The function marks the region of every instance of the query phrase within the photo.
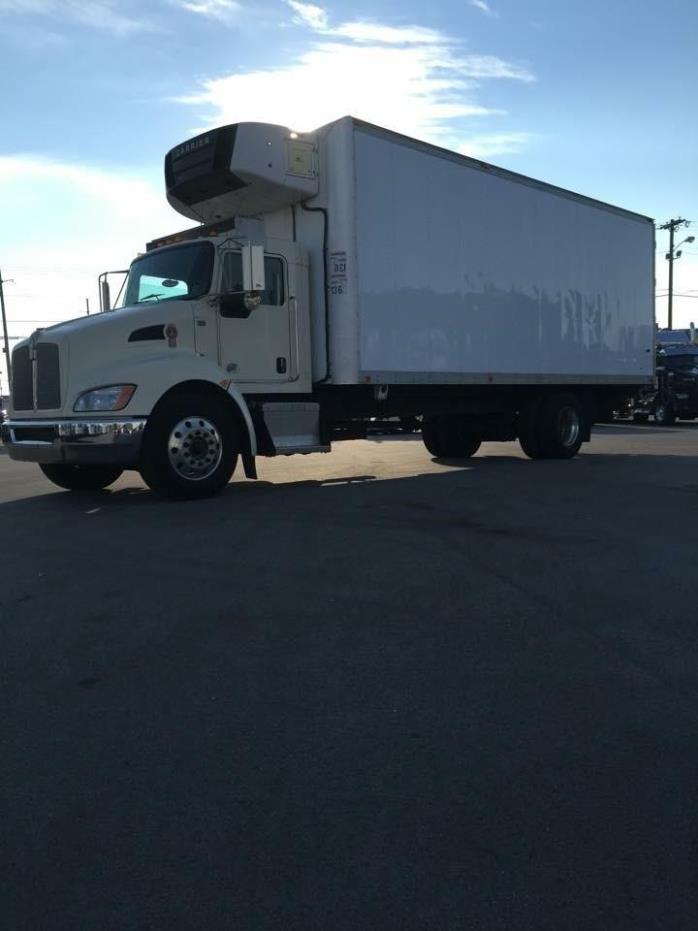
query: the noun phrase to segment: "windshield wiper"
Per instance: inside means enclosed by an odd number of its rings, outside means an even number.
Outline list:
[[[159,302],[160,302],[161,296],[155,293],[152,293],[138,300],[136,303],[140,303],[145,302],[153,298],[154,298]]]

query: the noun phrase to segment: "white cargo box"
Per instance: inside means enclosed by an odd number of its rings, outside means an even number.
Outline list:
[[[334,383],[533,384],[541,383],[638,384],[652,379],[654,359],[654,226],[650,219],[347,117],[300,136],[283,127],[247,122],[210,131],[172,150],[165,159],[169,198],[179,212],[211,222],[229,216],[262,218],[268,237],[295,240],[310,251],[313,378]]]
[[[310,203],[328,206],[328,265],[330,370],[332,383],[575,383],[636,384],[652,379],[654,354],[654,228],[651,219],[347,118],[320,129],[320,196]],[[322,342],[322,321],[316,318],[315,345]],[[323,265],[316,238],[313,259],[316,267]],[[315,295],[321,294],[322,283],[316,279]],[[315,316],[324,312],[316,298]]]

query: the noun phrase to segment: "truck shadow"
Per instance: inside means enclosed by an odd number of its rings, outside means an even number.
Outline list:
[[[295,509],[307,503],[312,509],[319,500],[318,494],[326,490],[341,498],[344,493],[369,499],[390,498],[397,494],[423,498],[447,496],[440,506],[448,508],[448,496],[459,491],[475,496],[484,495],[490,504],[501,498],[522,497],[533,500],[538,493],[547,500],[557,497],[581,499],[587,493],[595,501],[600,494],[599,469],[604,471],[604,482],[618,486],[617,492],[626,498],[628,485],[645,487],[655,483],[665,491],[698,489],[697,469],[698,455],[588,452],[570,461],[532,461],[521,456],[505,455],[480,455],[470,459],[430,459],[444,471],[379,477],[374,474],[353,474],[287,481],[235,479],[218,497],[194,501],[174,502],[160,498],[146,488],[136,473],[126,473],[116,486],[99,492],[69,492],[47,486],[46,493],[33,494],[0,504],[0,513],[4,520],[30,521],[35,515],[68,517],[74,515],[92,518],[98,515],[143,512],[150,520],[156,513],[164,517],[208,522],[212,515],[221,520],[243,512],[250,518],[263,500],[268,503],[281,520],[285,520],[283,505],[292,504]],[[664,477],[658,480],[658,469]]]

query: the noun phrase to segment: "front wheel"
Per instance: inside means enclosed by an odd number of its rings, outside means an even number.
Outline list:
[[[110,485],[120,477],[123,471],[120,467],[105,465],[83,466],[64,464],[40,464],[40,469],[49,480],[59,487],[73,491],[91,491],[100,490]]]
[[[173,499],[196,499],[211,496],[221,491],[229,481],[236,465],[239,449],[238,434],[233,416],[223,399],[192,393],[173,394],[161,402],[150,419],[144,436],[140,467],[141,475],[148,486],[158,494]]]
[[[661,426],[670,426],[675,423],[676,417],[674,410],[669,404],[663,401],[661,401],[656,404],[654,411],[654,419],[657,424]]]

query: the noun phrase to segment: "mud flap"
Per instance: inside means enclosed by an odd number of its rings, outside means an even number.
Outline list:
[[[256,462],[255,457],[248,453],[243,453],[242,458],[243,466],[246,478],[255,479],[258,478],[256,470]]]

